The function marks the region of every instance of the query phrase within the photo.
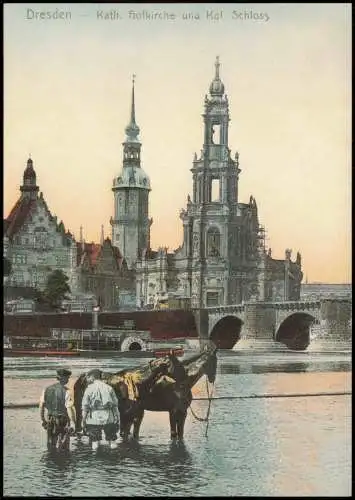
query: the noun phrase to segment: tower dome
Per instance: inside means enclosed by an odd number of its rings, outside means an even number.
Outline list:
[[[211,82],[209,91],[212,96],[222,96],[224,93],[224,85],[219,76],[219,69],[220,65],[219,61],[219,57],[217,55],[215,65],[215,76],[212,82]]]

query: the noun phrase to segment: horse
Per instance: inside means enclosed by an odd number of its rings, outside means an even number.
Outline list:
[[[217,366],[217,347],[211,343],[201,352],[181,362],[172,354],[161,359],[157,366],[158,360],[151,361],[147,367],[133,370],[124,370],[115,374],[103,373],[103,380],[113,387],[119,400],[120,420],[120,435],[126,440],[133,424],[133,438],[138,439],[141,424],[144,416],[144,411],[169,411],[170,431],[171,439],[183,440],[184,434],[184,427],[188,408],[192,401],[192,394],[191,389],[205,373],[210,383],[215,381]],[[85,373],[79,377],[74,387],[74,399],[77,412],[77,426],[80,426],[81,407],[81,400],[86,384]],[[157,365],[155,373],[145,378],[143,376],[150,372],[152,365]],[[142,375],[139,382],[138,372]]]

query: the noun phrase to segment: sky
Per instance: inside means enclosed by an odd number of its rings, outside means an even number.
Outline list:
[[[179,214],[192,190],[192,164],[194,153],[201,151],[203,140],[203,109],[204,97],[214,76],[214,64],[217,54],[220,59],[220,75],[228,95],[230,112],[229,147],[240,154],[239,201],[247,203],[251,194],[257,201],[259,218],[268,233],[266,243],[275,258],[284,258],[286,248],[301,252],[304,280],[337,283],[351,283],[351,4],[163,4],[23,4],[5,4],[4,11],[4,214],[5,218],[17,200],[27,157],[31,154],[37,175],[37,182],[51,211],[78,238],[82,224],[85,241],[99,241],[102,223],[107,236],[111,236],[110,218],[113,214],[112,180],[122,169],[124,130],[129,121],[132,73],[136,75],[135,88],[136,120],[141,130],[142,166],[151,178],[150,208],[152,249],[165,245],[172,251],[182,244],[182,225]],[[40,12],[65,13],[66,19],[40,18]]]

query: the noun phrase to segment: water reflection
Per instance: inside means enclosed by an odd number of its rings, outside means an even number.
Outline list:
[[[167,445],[154,446],[150,445],[144,445],[136,440],[132,439],[122,444],[121,449],[125,451],[126,454],[135,460],[141,461],[144,463],[148,461],[150,465],[154,464],[160,468],[162,464],[173,463],[191,463],[191,456],[184,442],[182,441],[172,441]]]
[[[290,373],[305,372],[311,369],[311,363],[297,362],[299,363],[275,364],[264,366],[256,364],[252,365],[251,368],[252,373],[260,374],[264,373],[279,372]]]
[[[125,493],[129,494],[137,491],[138,486],[142,487],[145,483],[149,484],[150,494],[154,494],[154,489],[161,492],[164,485],[170,489],[174,484],[180,491],[186,487],[186,492],[191,491],[192,484],[197,487],[200,481],[197,473],[194,469],[192,457],[184,442],[175,442],[151,445],[142,444],[132,439],[126,442],[121,442],[116,450],[111,450],[104,444],[96,453],[92,452],[87,442],[78,441],[72,446],[70,452],[53,450],[44,452],[41,458],[42,473],[45,495],[47,487],[51,492],[55,489],[59,492],[71,491],[78,486],[75,482],[76,474],[78,474],[81,488],[86,474],[91,474],[91,483],[96,476],[96,483],[93,487],[93,491],[97,491],[101,488],[112,487],[119,471],[120,481],[125,482]],[[137,477],[132,481],[132,473]],[[102,471],[97,478],[98,471]]]
[[[313,372],[325,372],[329,371],[338,372],[345,372],[351,370],[351,361],[302,361],[275,363],[264,359],[258,362],[238,362],[237,360],[233,363],[224,363],[219,365],[217,373],[222,374],[244,374],[251,373],[255,374],[276,373],[290,373]]]
[[[77,460],[75,454],[68,450],[46,450],[43,454],[40,460],[40,464],[42,469],[43,487],[43,493],[46,495],[53,491],[53,487],[59,492],[71,491],[71,486],[77,470]]]

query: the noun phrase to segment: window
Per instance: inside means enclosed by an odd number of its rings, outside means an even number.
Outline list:
[[[18,285],[23,283],[24,281],[24,276],[22,272],[18,271],[14,271],[13,275],[12,276],[13,282]]]
[[[215,178],[211,180],[211,194],[210,201],[213,202],[220,202],[220,180],[216,178]]]
[[[207,292],[206,297],[207,307],[219,306],[219,293],[217,292]]]
[[[207,237],[207,255],[211,257],[216,257],[220,256],[220,234],[218,229],[216,228],[211,228],[208,230]]]
[[[38,248],[45,248],[47,244],[47,233],[44,227],[40,227],[35,229],[35,246]]]
[[[216,144],[217,145],[221,144],[221,125],[219,124],[214,124],[212,127],[212,144]]]

